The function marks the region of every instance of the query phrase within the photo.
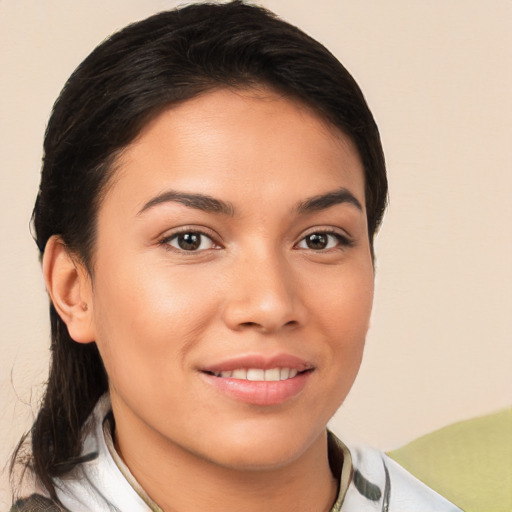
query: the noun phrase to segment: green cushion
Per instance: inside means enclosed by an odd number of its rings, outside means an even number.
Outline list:
[[[466,512],[512,512],[512,408],[494,414],[465,421],[449,426],[420,438],[401,448],[391,452],[390,456],[419,479],[461,508]]]

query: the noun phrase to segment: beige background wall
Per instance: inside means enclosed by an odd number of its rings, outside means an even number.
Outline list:
[[[353,392],[332,423],[335,432],[384,448],[391,448],[448,423],[492,411],[512,403],[512,192],[512,34],[512,3],[508,0],[382,0],[268,0],[261,2],[326,44],[352,72],[365,92],[381,130],[389,168],[391,204],[377,244],[378,268],[375,308],[363,366]],[[48,342],[47,304],[34,246],[27,228],[38,183],[43,132],[53,102],[68,75],[100,40],[123,25],[178,3],[160,0],[1,0],[0,5],[0,229],[0,318],[0,460],[2,464],[23,430],[28,428],[47,368]]]

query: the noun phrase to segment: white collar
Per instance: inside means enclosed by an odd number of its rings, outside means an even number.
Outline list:
[[[111,407],[109,394],[105,394],[99,400],[84,427],[84,440],[82,454],[88,460],[77,465],[69,473],[55,480],[57,495],[67,509],[72,512],[164,512],[151,499],[136,480],[115,450],[108,424]],[[349,449],[332,434],[329,436],[339,450],[339,459],[343,459],[340,482],[340,492],[331,512],[461,512],[460,510],[414,477],[395,462],[380,451],[365,447],[353,447]]]

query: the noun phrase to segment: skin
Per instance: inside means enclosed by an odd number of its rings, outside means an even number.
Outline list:
[[[264,90],[216,90],[160,113],[119,156],[115,177],[100,207],[92,278],[55,237],[50,241],[43,265],[50,294],[75,341],[85,343],[96,341],[108,374],[116,426],[116,446],[124,461],[149,495],[166,511],[212,510],[233,511],[327,511],[335,500],[337,484],[330,473],[327,457],[326,424],[348,394],[359,369],[372,306],[374,276],[366,222],[363,168],[357,151],[349,139],[302,104]],[[313,367],[301,392],[276,405],[254,405],[226,395],[205,379],[201,368],[240,355],[272,356],[284,353],[303,359]],[[205,194],[229,204],[230,214],[205,211],[173,201],[150,201],[168,191]],[[347,201],[302,213],[296,208],[308,199],[344,188],[362,205]],[[197,250],[181,249],[177,231],[204,232]],[[328,231],[326,248],[311,248],[309,235]]]

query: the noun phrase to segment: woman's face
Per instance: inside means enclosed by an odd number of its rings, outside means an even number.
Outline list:
[[[99,209],[94,273],[88,301],[94,335],[109,377],[120,451],[129,451],[131,443],[185,452],[228,468],[274,468],[296,459],[324,433],[326,423],[345,399],[359,368],[372,305],[373,271],[366,221],[363,169],[357,152],[350,140],[301,104],[270,92],[215,90],[161,113],[120,156],[112,183]]]

